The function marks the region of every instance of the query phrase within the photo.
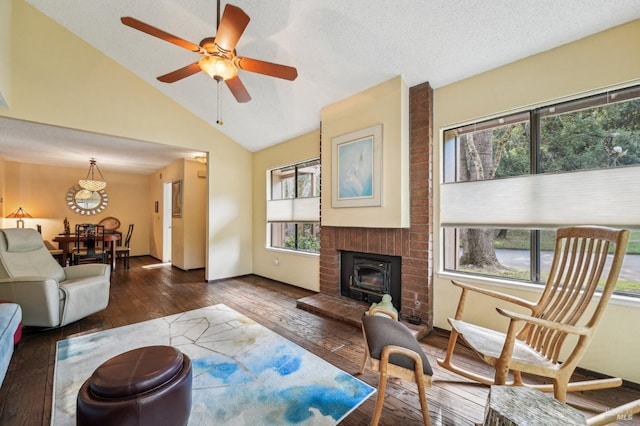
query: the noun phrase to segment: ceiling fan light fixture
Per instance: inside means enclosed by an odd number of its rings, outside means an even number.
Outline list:
[[[224,81],[237,102],[243,103],[251,101],[251,97],[238,74],[240,70],[293,81],[297,78],[297,68],[245,57],[237,56],[236,46],[250,21],[250,17],[240,8],[227,3],[221,17],[220,10],[220,0],[217,1],[217,22],[215,36],[203,38],[198,45],[178,37],[131,17],[121,17],[122,24],[155,37],[202,56],[200,60],[156,78],[163,83],[173,83],[202,71],[207,74],[218,83]],[[220,84],[217,83],[219,100]],[[217,124],[223,124],[219,118]]]
[[[238,72],[237,68],[232,61],[224,57],[216,55],[203,55],[198,63],[202,71],[204,72],[214,79],[219,80],[217,79],[228,80],[237,76]]]

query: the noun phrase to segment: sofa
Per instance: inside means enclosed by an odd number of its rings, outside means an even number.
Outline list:
[[[6,375],[15,346],[21,338],[22,328],[21,322],[22,318],[22,311],[19,305],[14,303],[4,303],[0,302],[0,383],[2,383]]]
[[[11,228],[13,229],[0,229],[0,299],[19,304],[22,311],[22,321],[25,326],[48,327],[57,327],[66,325],[106,308],[109,300],[110,280],[110,266],[106,264],[89,264],[61,267],[49,252],[44,243],[40,234],[34,229]]]

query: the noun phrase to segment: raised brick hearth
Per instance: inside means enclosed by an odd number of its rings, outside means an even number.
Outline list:
[[[433,323],[432,300],[433,296],[432,281],[432,208],[432,89],[428,83],[410,88],[410,229],[400,229],[344,227],[321,226],[320,274],[320,293],[340,297],[340,251],[344,250],[398,256],[402,256],[401,279],[402,291],[401,295],[402,315],[419,317],[430,329]]]

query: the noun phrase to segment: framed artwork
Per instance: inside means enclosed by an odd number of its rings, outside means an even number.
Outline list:
[[[332,138],[332,207],[336,208],[345,207],[358,207],[381,206],[382,144],[382,123],[374,126]]]
[[[172,217],[181,217],[182,213],[182,180],[172,181]]]

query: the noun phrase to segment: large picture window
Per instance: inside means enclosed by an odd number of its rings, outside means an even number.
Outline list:
[[[269,247],[315,253],[319,253],[320,241],[319,207],[320,187],[320,162],[318,158],[308,161],[275,169],[269,171],[268,190],[270,197],[267,203],[268,241]]]
[[[443,136],[443,183],[441,187],[441,221],[444,239],[444,270],[534,282],[545,282],[554,248],[555,228],[567,225],[594,224],[630,228],[632,233],[616,292],[640,296],[640,271],[631,264],[640,261],[640,223],[637,213],[640,200],[640,115],[640,85],[551,105],[445,130]]]

